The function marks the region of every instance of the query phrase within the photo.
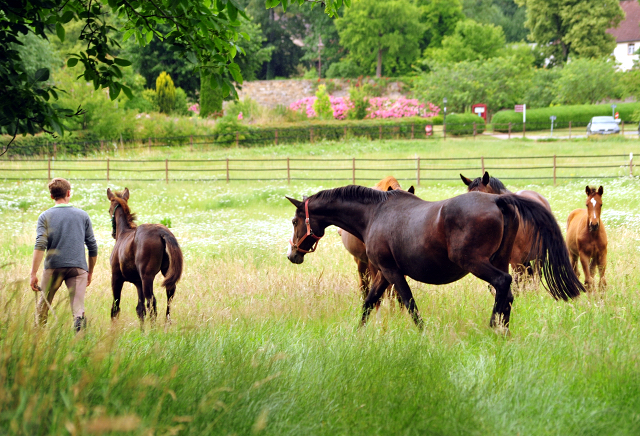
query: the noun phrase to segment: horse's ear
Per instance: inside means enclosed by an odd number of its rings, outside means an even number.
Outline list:
[[[591,188],[587,185],[585,189],[586,194],[588,197],[591,193]]]
[[[602,196],[603,194],[603,186],[599,186],[598,191],[597,190],[598,195]]]
[[[415,189],[413,185],[411,186],[410,187],[407,192],[408,192],[415,195]]]
[[[489,185],[490,179],[489,173],[486,170],[482,178],[482,182],[485,186]]]
[[[111,188],[107,188],[107,196],[109,200],[112,200],[115,196],[110,189]]]
[[[460,176],[464,184],[468,186],[472,183],[472,180],[471,180],[467,178],[461,174],[460,175]]]
[[[127,187],[126,186],[123,192],[122,197],[125,201],[128,201],[130,194],[130,193]]]
[[[390,185],[387,190],[387,193],[389,191],[393,191],[393,189]]]
[[[287,196],[285,196],[292,204],[298,208],[304,203],[300,201],[293,198],[291,198]]]

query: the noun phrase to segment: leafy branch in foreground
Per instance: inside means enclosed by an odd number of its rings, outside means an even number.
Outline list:
[[[10,0],[0,3],[0,133],[14,137],[20,134],[34,134],[42,131],[63,136],[65,128],[62,121],[65,116],[73,116],[80,113],[61,108],[55,102],[60,91],[49,81],[50,73],[49,68],[43,68],[30,75],[25,68],[18,46],[23,45],[19,38],[30,33],[45,40],[54,32],[62,42],[66,38],[64,25],[72,20],[85,22],[79,38],[87,46],[83,51],[68,54],[67,67],[74,67],[81,64],[84,70],[78,77],[92,83],[95,89],[104,88],[109,90],[109,96],[113,100],[122,92],[131,99],[131,90],[122,83],[122,68],[131,65],[130,61],[116,56],[119,49],[118,41],[111,36],[116,31],[124,31],[123,41],[133,37],[139,45],[145,46],[155,37],[171,45],[172,49],[191,62],[195,68],[205,69],[213,87],[219,88],[224,97],[237,96],[234,85],[243,83],[239,65],[234,60],[238,52],[243,52],[239,38],[249,39],[248,34],[237,30],[241,24],[239,17],[248,18],[238,0]],[[285,10],[292,3],[303,4],[306,0],[266,0],[266,8],[272,8],[281,4]],[[326,13],[333,16],[343,4],[343,0],[329,0],[324,3]],[[124,24],[122,29],[117,29],[108,24],[106,18],[108,14],[113,14]]]

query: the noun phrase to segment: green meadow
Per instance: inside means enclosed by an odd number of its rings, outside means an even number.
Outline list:
[[[98,263],[86,297],[87,331],[74,335],[66,287],[59,289],[46,328],[34,327],[35,294],[27,286],[38,214],[52,205],[44,181],[0,180],[0,433],[20,435],[117,434],[146,435],[350,435],[354,434],[459,435],[632,435],[640,433],[640,193],[638,177],[630,178],[622,157],[618,178],[579,177],[599,172],[568,168],[563,174],[579,178],[558,181],[505,179],[510,190],[533,189],[546,196],[563,231],[569,212],[585,204],[584,185],[604,185],[602,217],[609,235],[607,287],[565,303],[556,301],[541,287],[527,284],[516,290],[509,337],[488,327],[493,300],[486,283],[472,276],[442,287],[409,281],[426,326],[419,332],[403,309],[386,299],[362,329],[357,325],[362,310],[354,261],[343,248],[335,228],[329,228],[316,253],[307,254],[302,265],[291,264],[286,257],[294,208],[283,196],[300,197],[346,183],[315,181],[158,182],[154,181],[73,181],[74,173],[54,172],[72,181],[72,203],[90,213],[100,249]],[[596,139],[539,143],[526,140],[366,141],[226,149],[159,149],[116,152],[110,158],[198,159],[290,157],[379,158],[513,156],[517,165],[529,165],[529,156],[624,154],[640,152],[638,139]],[[130,206],[141,223],[169,222],[185,256],[185,267],[173,304],[170,325],[161,317],[140,327],[135,311],[137,293],[130,283],[123,290],[120,319],[112,323],[109,257],[113,244],[106,188],[122,189],[131,189]],[[466,192],[461,181],[422,181],[415,194],[426,200],[440,200]],[[158,276],[155,290],[160,314],[164,312],[167,299]],[[364,178],[384,177],[384,169],[363,174]],[[503,173],[486,162],[486,169],[499,178]],[[467,178],[480,176],[479,169],[464,171]],[[405,189],[415,181],[401,181]]]

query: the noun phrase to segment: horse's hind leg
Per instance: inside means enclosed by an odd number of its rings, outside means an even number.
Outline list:
[[[120,310],[121,293],[124,283],[124,279],[118,275],[113,274],[112,277],[112,284],[113,302],[111,312],[111,319],[113,320],[119,316]]]
[[[478,263],[469,266],[468,270],[477,277],[491,284],[496,289],[495,301],[490,321],[490,326],[495,327],[501,324],[508,329],[510,318],[510,314],[514,297],[511,290],[512,277],[506,272],[501,270],[493,265],[487,260],[486,262]]]
[[[146,314],[145,306],[144,301],[145,301],[144,296],[143,290],[142,283],[135,283],[138,295],[138,303],[136,307],[136,312],[140,321],[141,325],[144,321]]]
[[[387,272],[390,282],[393,283],[395,291],[398,294],[407,310],[412,317],[413,321],[417,325],[419,329],[423,330],[424,323],[421,317],[409,286],[404,275],[396,272],[391,273]]]
[[[365,324],[368,318],[371,311],[376,305],[384,293],[389,283],[379,271],[373,279],[371,287],[369,292],[363,303],[363,313],[361,323],[363,325]]]
[[[152,322],[155,321],[157,314],[157,307],[156,300],[155,296],[153,292],[153,286],[154,276],[146,276],[142,278],[142,286],[143,294],[147,304],[147,310],[149,311],[150,317]]]

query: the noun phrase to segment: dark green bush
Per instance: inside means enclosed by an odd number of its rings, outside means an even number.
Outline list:
[[[483,118],[471,113],[465,113],[461,114],[452,114],[446,117],[446,130],[447,134],[459,136],[466,135],[473,135],[474,131],[474,122],[476,126],[476,133],[479,134],[483,133],[485,129],[485,123]]]
[[[559,106],[537,109],[527,109],[526,116],[526,130],[546,130],[550,128],[550,116],[557,116],[554,127],[559,128],[567,128],[571,120],[572,127],[585,127],[593,116],[607,116],[612,114],[611,104],[603,104],[601,105],[583,105]],[[503,110],[495,114],[492,119],[493,131],[508,132],[508,124],[512,122],[512,131],[518,131],[522,130],[522,113],[516,113],[512,110]],[[619,116],[625,123],[629,122],[633,122],[633,113],[640,108],[640,103],[618,103],[615,111],[619,112]]]

